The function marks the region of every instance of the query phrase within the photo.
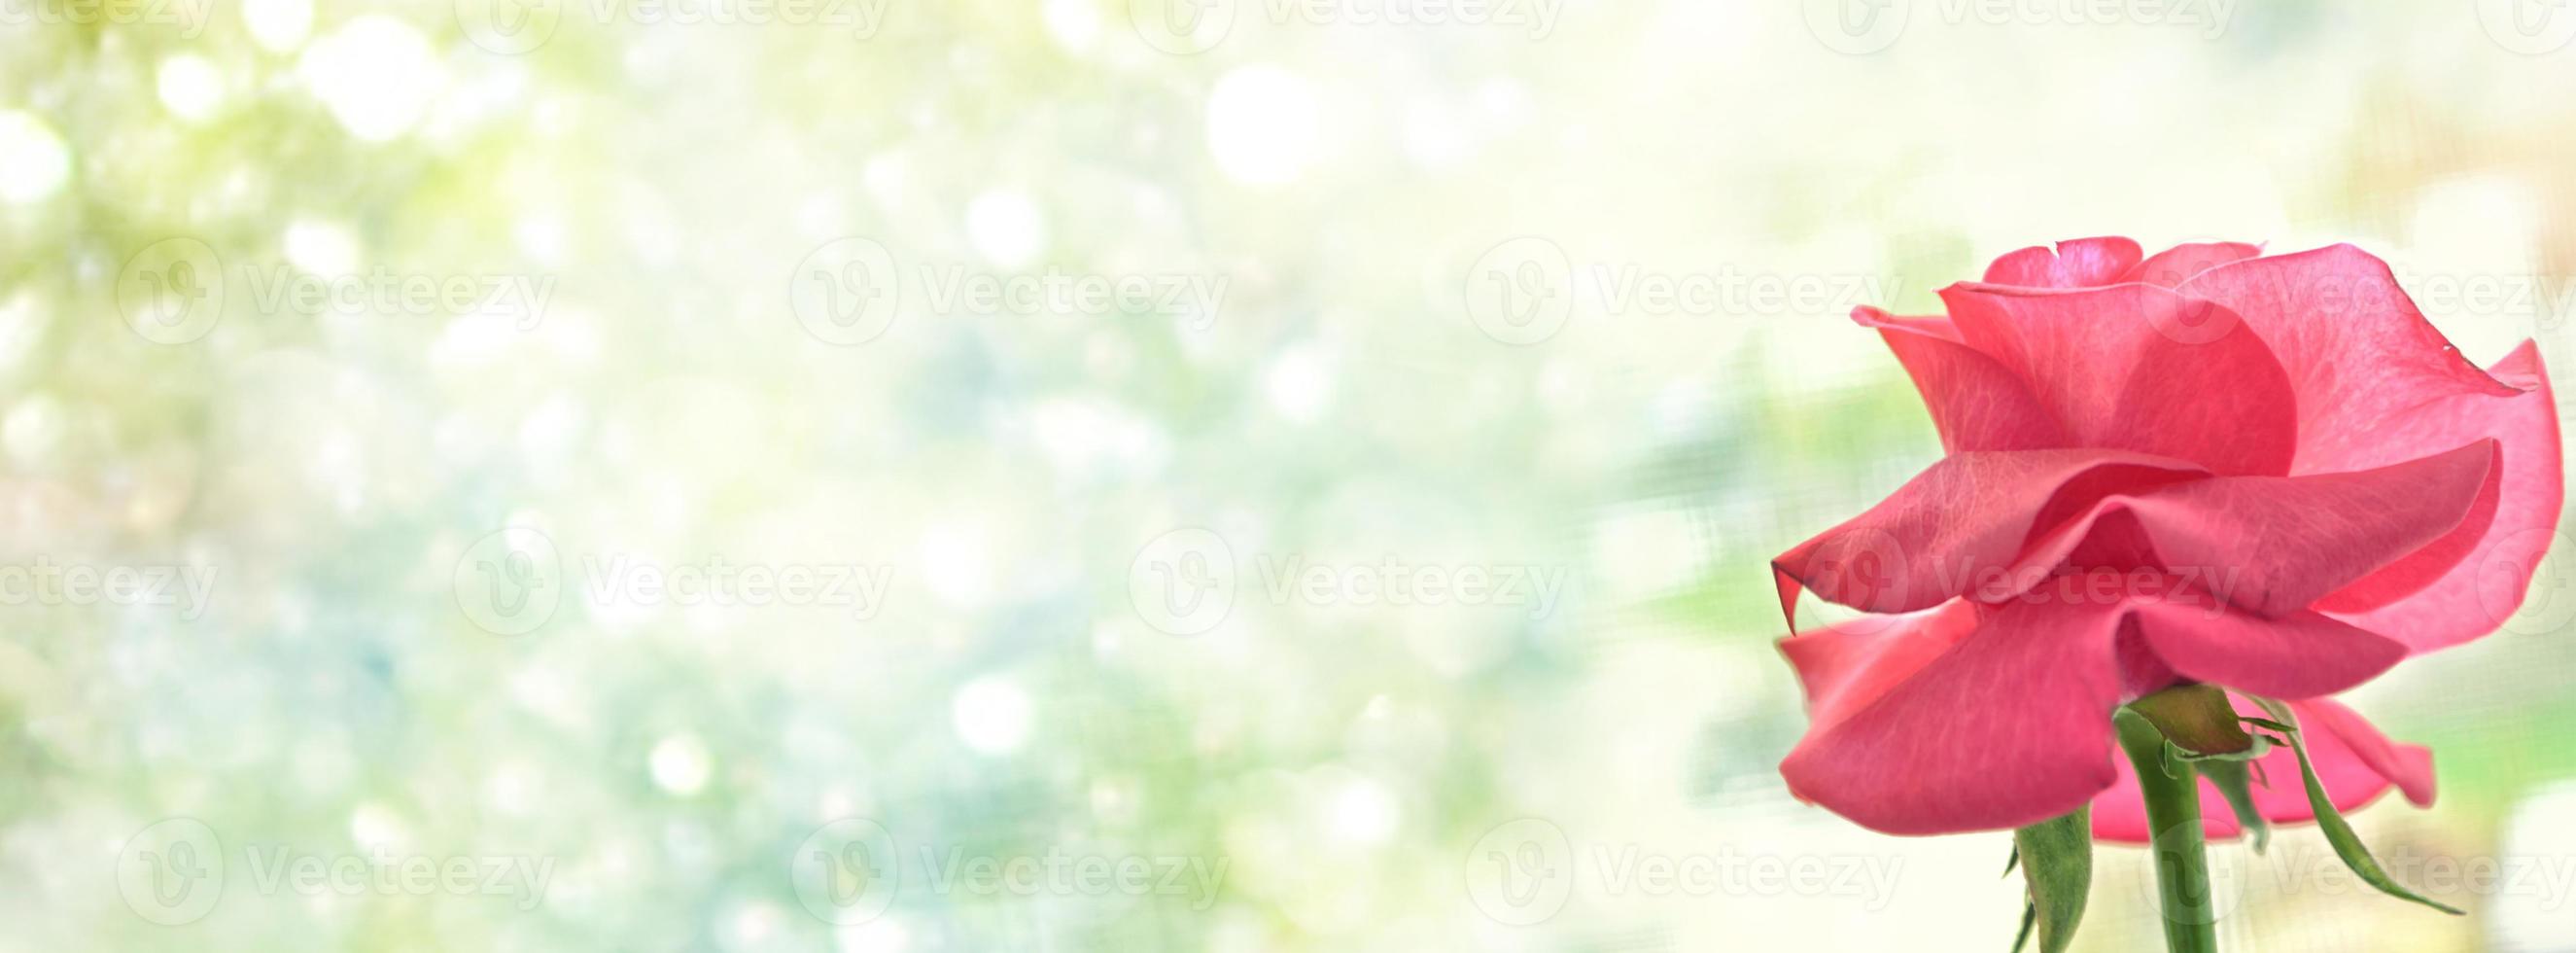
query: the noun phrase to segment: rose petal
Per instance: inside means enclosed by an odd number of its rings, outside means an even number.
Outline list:
[[[2114,781],[2110,713],[2120,702],[2111,638],[2123,614],[2111,608],[2060,604],[2014,605],[1981,611],[1976,628],[1865,703],[1847,690],[1833,703],[1848,713],[1809,731],[1780,767],[1792,793],[1872,829],[1891,834],[1931,834],[2014,827],[2061,815],[2083,804]],[[1853,679],[1844,684],[1883,686]]]
[[[2258,256],[2261,251],[2260,246],[2244,243],[2219,242],[2215,243],[2186,243],[2149,257],[2119,277],[2115,283],[2140,282],[2170,288],[2212,267]]]
[[[2075,288],[2110,284],[2139,264],[2143,249],[2132,239],[2116,236],[2059,241],[2054,251],[2041,245],[2017,250],[1996,259],[1987,269],[1983,281],[1993,284],[2043,288]]]
[[[2397,784],[2409,801],[2419,807],[2430,806],[2436,795],[2430,750],[2419,745],[2394,744],[2351,708],[2331,699],[2313,699],[2290,704],[2306,734],[2312,760],[2322,757],[2339,762],[2348,756],[2372,775]],[[2339,796],[2335,801],[2340,806],[2344,803]]]
[[[2313,453],[2349,454],[2354,446],[2379,442],[2369,426],[2431,398],[2471,392],[2509,398],[2519,392],[2498,382],[2465,359],[2415,307],[2382,261],[2346,243],[2293,254],[2245,260],[2205,270],[2179,285],[2180,291],[2226,306],[2269,346],[2301,396],[2300,469],[2317,473],[2308,457]]]
[[[1801,678],[1812,731],[1827,731],[1921,669],[1977,627],[1977,608],[1963,600],[1954,600],[1934,609],[1904,615],[1880,617],[1817,629],[1781,640],[1779,648]]]
[[[1792,637],[1780,643],[1808,695],[1811,725],[1783,768],[1795,794],[1888,833],[1938,833],[2012,826],[2072,808],[2067,794],[2098,778],[2084,762],[2044,748],[2052,741],[2089,752],[2095,738],[2107,742],[2110,708],[2182,677],[2254,692],[2292,697],[2341,690],[2375,675],[2405,655],[2401,645],[2311,612],[2273,621],[2233,610],[2206,596],[2176,599],[2171,589],[2123,590],[2124,574],[2101,571],[2069,576],[2003,605],[1953,601],[1929,611],[1861,620]],[[2311,750],[2338,804],[2376,794],[2371,778],[2400,778],[2420,800],[2431,796],[2423,753],[2390,746],[2346,710],[2293,700],[2309,730]],[[2267,762],[2264,768],[2296,782],[2298,767]],[[1947,756],[1971,761],[1972,770],[1926,763]],[[2267,817],[2290,809],[2275,795]],[[1990,772],[1988,791],[1973,772]]]
[[[2468,521],[2447,538],[2329,598],[2323,605],[2361,626],[2399,638],[2420,652],[2476,638],[2499,627],[2519,606],[2538,559],[2553,537],[2563,493],[2556,407],[2535,347],[2527,343],[2486,372],[2470,364],[2424,319],[2380,261],[2348,245],[2219,266],[2187,280],[2181,290],[2225,304],[2272,347],[2297,390],[2301,416],[2294,469],[2301,474],[2367,469],[2488,437],[2503,444],[2492,518]]]
[[[2560,443],[2554,397],[2540,373],[2537,351],[2528,342],[2496,367],[2502,374],[2528,367],[2537,389],[2501,401],[2480,394],[2430,402],[2383,424],[2393,440],[2417,445],[2460,433],[2497,438],[2502,444],[2493,516],[2481,522],[2464,521],[2460,535],[2426,547],[2410,564],[2400,564],[2357,583],[2353,593],[2340,593],[2320,605],[2361,626],[2397,636],[2419,653],[2475,639],[2498,629],[2520,609],[2543,556],[2554,541],[2563,498]],[[2414,579],[2432,578],[2407,592]],[[2499,404],[2511,405],[2501,413],[2492,409]],[[2431,571],[2457,555],[2437,574]]]
[[[1898,329],[1954,343],[1961,343],[1965,340],[1947,315],[1898,315],[1873,306],[1856,306],[1850,316],[1855,323],[1874,329]]]
[[[1796,596],[1802,587],[1829,601],[1870,612],[1909,612],[1938,605],[2013,563],[2043,519],[2076,517],[2085,506],[2112,493],[2143,490],[2204,474],[2180,461],[2102,450],[1973,451],[1945,457],[1866,512],[1803,543],[1778,557],[1772,564],[1784,614],[1794,628]]]
[[[2495,463],[2489,467],[2470,508],[2449,532],[2395,561],[2330,593],[2314,605],[2321,611],[2351,613],[2367,612],[2426,589],[2475,551],[2491,529],[2502,505],[2504,473],[2500,445]]]
[[[2302,699],[2350,689],[2386,671],[2407,655],[2404,645],[2316,612],[2296,611],[2277,617],[2258,616],[2221,600],[2194,578],[2150,569],[2096,571],[2055,573],[2001,602],[2007,604],[2061,604],[2119,608],[2132,622],[2120,630],[2117,644],[2125,697],[2137,697],[2186,681],[2208,683],[2274,698]]]
[[[2400,643],[2313,612],[2299,612],[2282,618],[2268,619],[2228,609],[2212,600],[2162,599],[2137,603],[2138,627],[2147,645],[2173,672],[2191,680],[2281,699],[2304,699],[2346,690],[2376,677],[2407,656],[2406,648]]]
[[[2231,311],[2151,285],[2128,284],[2066,291],[1955,284],[1941,293],[1964,340],[2012,370],[2079,445],[2127,450],[2188,460],[2225,475],[2287,474],[2297,443],[2296,401],[2288,378],[2257,336],[2240,332]]]
[[[2062,427],[2046,413],[2024,383],[1995,360],[1959,342],[1944,318],[1937,326],[1924,319],[1902,318],[1865,306],[1854,312],[1855,321],[1877,328],[1916,385],[1948,452],[2049,449],[2072,446]]]
[[[2005,579],[2031,582],[2062,561],[2086,567],[2130,567],[2091,538],[2109,527],[2123,537],[2141,536],[2156,566],[2184,574],[2238,606],[2263,616],[2280,617],[2309,608],[2323,597],[2443,538],[2477,510],[2499,452],[2495,441],[2483,440],[2448,452],[2365,471],[2296,477],[2221,477],[2102,497],[2084,516],[2064,522],[2029,547]],[[1974,592],[1981,600],[2007,598],[2009,590]],[[2127,520],[2108,524],[2110,514],[2125,514]]]

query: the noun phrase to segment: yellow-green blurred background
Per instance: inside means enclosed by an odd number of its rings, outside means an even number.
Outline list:
[[[1789,799],[1774,766],[1804,725],[1764,561],[1876,499],[1939,453],[1900,369],[1843,314],[1863,302],[1914,310],[2010,248],[2088,234],[2359,244],[2390,259],[2462,350],[2485,363],[2527,336],[2570,368],[2576,12],[2533,0],[2370,5],[2290,0],[1491,0],[677,0],[0,2],[0,950],[1688,951],[2008,949],[2020,910],[2004,835],[1887,839]],[[2504,633],[2398,670],[2354,698],[2391,735],[2436,746],[2442,797],[2430,812],[2384,802],[2358,821],[2392,871],[2470,914],[2449,919],[2357,887],[2309,830],[2218,854],[2223,938],[2241,951],[2576,951],[2576,633],[2556,562]],[[2155,926],[2139,852],[2106,849],[2079,950],[2146,949]]]

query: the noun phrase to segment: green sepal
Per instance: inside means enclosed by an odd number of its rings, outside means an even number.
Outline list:
[[[2249,716],[2241,719],[2244,723],[2267,729],[2275,732],[2284,733],[2296,730],[2291,726],[2274,720]]]
[[[2036,927],[2040,953],[2061,953],[2068,948],[2080,922],[2088,899],[2092,868],[2092,838],[2088,804],[2067,815],[2020,828],[2014,832],[2015,854],[2026,877],[2028,902],[2025,915],[2024,938]]]
[[[2268,735],[2254,734],[2250,747],[2242,751],[2210,754],[2202,754],[2176,748],[2178,759],[2198,765],[2221,761],[2242,763],[2255,761],[2268,754],[2273,748],[2281,746],[2282,742]]]
[[[2254,739],[2245,731],[2224,690],[2212,685],[2194,684],[2173,687],[2136,700],[2128,706],[2155,726],[2165,739],[2192,755],[2203,756],[2233,754],[2250,750]]]
[[[2198,764],[2199,773],[2210,780],[2226,799],[2240,826],[2250,838],[2252,849],[2259,855],[2266,851],[2270,832],[2269,823],[2254,802],[2250,790],[2250,773],[2246,762],[2241,760],[2213,759]]]
[[[2315,772],[2299,733],[2296,717],[2284,703],[2255,697],[2258,704],[2289,729],[2286,736],[2300,764],[2305,788],[2318,824],[2336,854],[2362,880],[2385,893],[2455,915],[2464,915],[2464,911],[2427,898],[2396,883],[2375,860],[2334,805]]]

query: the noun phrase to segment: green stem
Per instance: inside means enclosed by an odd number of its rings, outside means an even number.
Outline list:
[[[2210,887],[2197,772],[2187,761],[2166,757],[2167,740],[2147,719],[2123,709],[2115,717],[2119,740],[2132,762],[2143,795],[2149,829],[2155,833],[2154,848],[2160,894],[2168,953],[2216,953],[2215,911]]]

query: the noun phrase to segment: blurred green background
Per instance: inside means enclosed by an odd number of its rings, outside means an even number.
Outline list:
[[[1879,837],[1788,798],[1774,767],[1805,725],[1764,563],[1785,546],[1868,505],[1939,453],[1897,364],[1843,315],[1859,303],[1914,310],[2013,247],[2083,235],[2359,244],[2389,259],[2455,343],[2483,364],[2527,336],[2570,368],[2576,12],[2526,0],[2475,3],[1431,0],[800,0],[0,1],[0,950],[1678,951],[2008,949],[2020,907],[2003,836]],[[2555,557],[2531,603],[2496,637],[2403,667],[2354,698],[2391,735],[2435,746],[2443,795],[2430,812],[2385,802],[2357,819],[2393,872],[2471,914],[2455,920],[2368,894],[2307,830],[2217,857],[2229,948],[2270,951],[2576,951],[2574,600]],[[2140,950],[2155,929],[2142,853],[2106,850],[2080,950]]]

